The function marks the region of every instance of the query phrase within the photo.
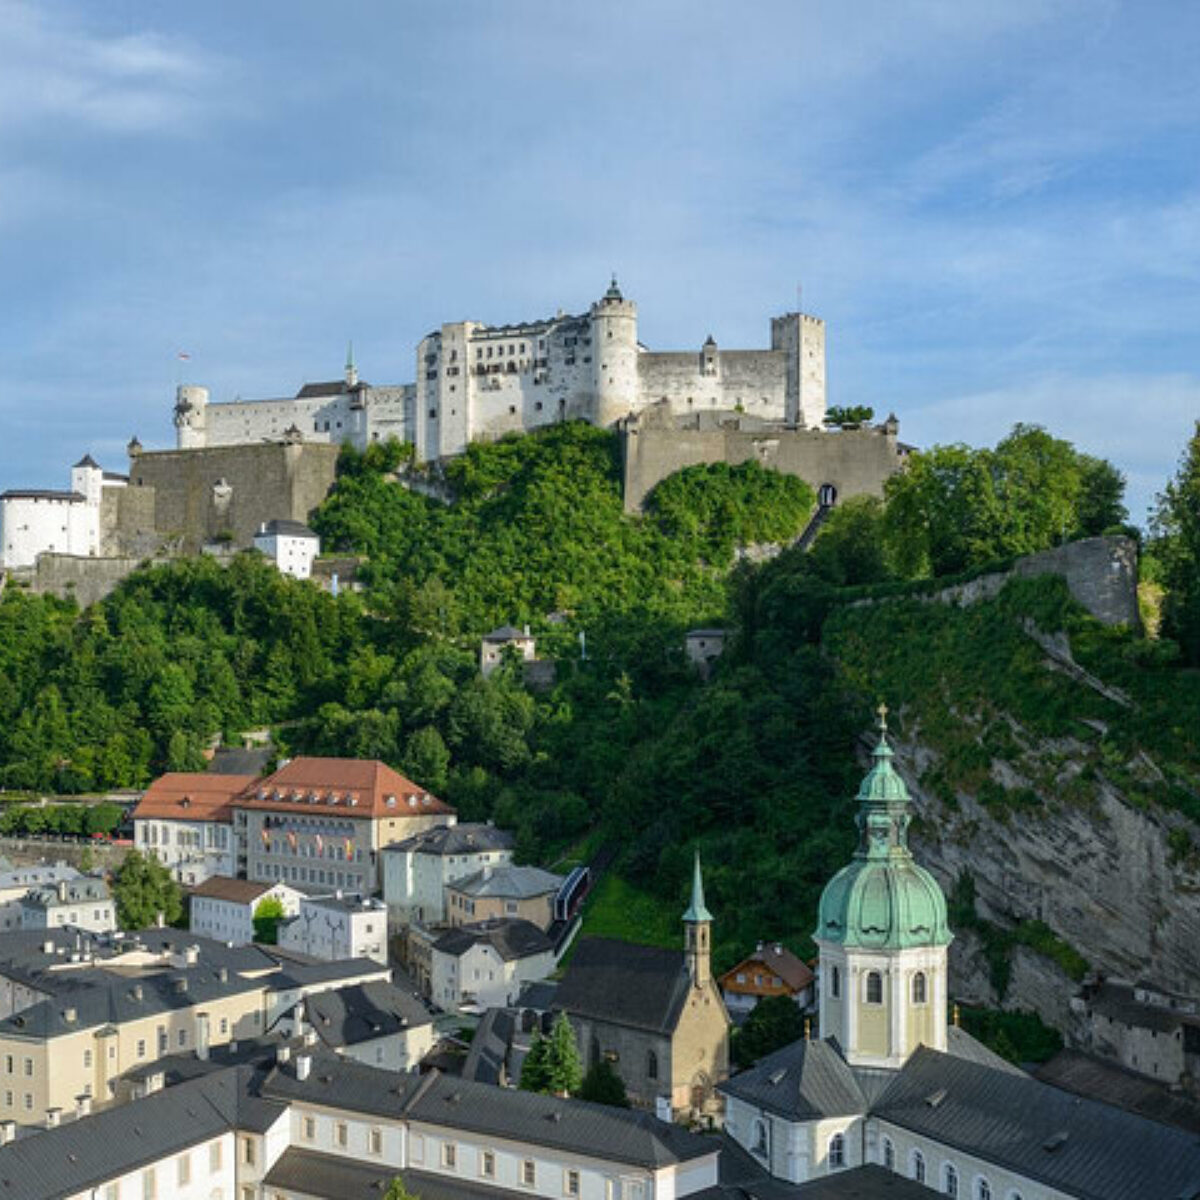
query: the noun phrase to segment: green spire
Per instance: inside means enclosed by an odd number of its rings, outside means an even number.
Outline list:
[[[697,848],[695,855],[691,902],[689,907],[682,918],[685,923],[692,923],[711,922],[713,919],[705,904],[699,852]]]
[[[863,858],[911,857],[907,842],[907,833],[911,818],[908,792],[903,780],[893,767],[893,753],[887,738],[887,705],[881,703],[878,710],[879,740],[873,752],[873,765],[863,780],[857,796],[859,811],[856,821],[861,835],[856,857]]]
[[[351,371],[355,368],[353,349],[353,343],[351,339],[348,343],[346,366],[347,371]]]

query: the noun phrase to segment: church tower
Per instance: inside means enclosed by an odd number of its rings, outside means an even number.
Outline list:
[[[879,709],[879,740],[873,752],[873,764],[858,791],[859,844],[852,861],[833,878],[822,893],[815,939],[820,951],[820,1029],[822,1037],[836,1038],[851,1066],[899,1068],[921,1043],[942,1051],[946,1050],[947,949],[951,940],[944,894],[934,877],[914,861],[906,839],[911,816],[907,787],[892,765],[893,753],[887,738],[886,705]]]
[[[711,929],[712,917],[705,905],[699,851],[695,855],[691,902],[683,917],[686,928],[685,954],[688,972],[695,988],[706,988],[711,979]]]

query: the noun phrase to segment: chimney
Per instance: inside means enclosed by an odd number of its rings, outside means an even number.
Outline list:
[[[158,1070],[147,1075],[144,1081],[144,1088],[143,1095],[147,1096],[162,1091],[164,1084],[164,1075],[162,1071]]]
[[[276,1061],[278,1065],[283,1065],[290,1061],[291,1055],[291,1047],[286,1044],[280,1044],[276,1049]]]
[[[161,910],[156,913],[155,923],[157,928],[161,929],[165,927],[165,913]]]
[[[311,1054],[302,1054],[297,1056],[296,1061],[296,1076],[298,1080],[303,1081],[307,1080],[311,1072],[312,1058]]]
[[[92,1096],[86,1093],[84,1093],[76,1097],[76,1116],[78,1120],[91,1115],[92,1110]]]
[[[15,1140],[17,1127],[15,1121],[11,1120],[4,1120],[0,1122],[0,1145],[9,1144]]]
[[[197,1013],[196,1024],[196,1056],[202,1061],[208,1061],[210,1050],[209,1042],[210,1028],[209,1014],[205,1012]]]
[[[56,1128],[60,1125],[61,1117],[61,1109],[57,1107],[53,1107],[46,1110],[45,1119],[45,1128],[50,1129]]]

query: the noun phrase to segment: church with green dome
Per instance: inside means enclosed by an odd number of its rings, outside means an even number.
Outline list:
[[[820,950],[819,1022],[823,1035],[836,1038],[851,1065],[899,1067],[921,1043],[940,1050],[946,1047],[947,949],[951,940],[944,894],[931,874],[915,862],[906,840],[912,815],[907,787],[895,768],[887,736],[886,707],[880,706],[878,738],[871,767],[857,793],[859,844],[852,861],[838,872],[823,891],[814,939]]]

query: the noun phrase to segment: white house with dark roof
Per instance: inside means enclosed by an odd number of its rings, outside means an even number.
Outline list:
[[[320,552],[320,538],[314,531],[302,522],[286,519],[273,519],[261,524],[253,539],[254,547],[272,561],[281,573],[299,579],[311,578],[313,561]]]
[[[455,926],[501,917],[518,918],[530,921],[543,930],[548,929],[554,920],[554,900],[564,882],[564,877],[534,866],[505,865],[494,867],[489,865],[476,873],[446,884],[446,917],[449,924]]]
[[[536,657],[536,641],[527,625],[521,630],[509,624],[493,630],[482,637],[480,652],[480,672],[486,679],[503,663],[505,651],[512,646],[522,661],[533,661]]]
[[[95,876],[81,875],[73,879],[65,879],[31,889],[21,901],[22,927],[26,929],[46,929],[70,927],[101,933],[112,932],[117,928],[116,906],[105,880]]]
[[[511,864],[515,842],[513,835],[490,824],[476,823],[458,823],[425,830],[386,847],[380,853],[383,892],[391,928],[398,929],[415,922],[434,927],[446,922],[445,891],[447,884],[475,875],[488,868],[494,869]]]
[[[224,876],[212,876],[191,891],[188,897],[189,927],[193,932],[238,946],[255,942],[254,916],[260,905],[269,900],[277,900],[283,910],[284,919],[297,916],[303,896],[300,892],[286,884],[237,879]]]
[[[279,947],[331,962],[360,958],[369,958],[381,963],[388,962],[387,921],[385,906],[378,900],[339,892],[331,896],[307,896],[301,898],[297,914],[278,926]]]
[[[17,930],[23,928],[23,901],[31,889],[53,887],[62,882],[78,879],[82,873],[64,862],[20,867],[14,867],[5,860],[0,871],[0,931]]]
[[[547,978],[558,965],[554,944],[540,928],[529,921],[513,918],[498,918],[450,929],[433,939],[430,958],[430,997],[440,1007],[452,1012],[467,1007],[482,1009],[513,1004],[525,983]]]

